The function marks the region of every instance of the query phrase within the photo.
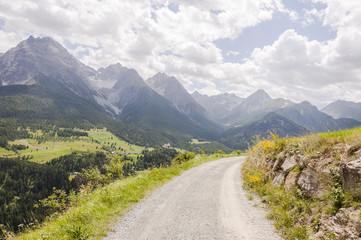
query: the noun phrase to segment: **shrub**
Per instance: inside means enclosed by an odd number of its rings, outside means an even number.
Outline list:
[[[173,160],[172,163],[175,164],[182,164],[180,163],[186,162],[194,158],[195,157],[195,153],[194,152],[190,152],[186,151],[186,152],[178,154]]]

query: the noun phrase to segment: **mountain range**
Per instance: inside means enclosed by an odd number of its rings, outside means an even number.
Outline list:
[[[361,102],[357,103],[348,101],[338,100],[323,108],[322,111],[323,112],[337,119],[340,118],[352,118],[361,121]]]
[[[99,126],[105,126],[119,137],[127,141],[145,146],[158,146],[168,142],[183,148],[189,147],[191,138],[210,141],[219,148],[246,148],[256,135],[264,137],[271,131],[283,136],[295,136],[315,132],[331,131],[354,127],[361,125],[361,104],[339,101],[331,104],[320,111],[308,102],[297,103],[281,98],[272,99],[264,90],[259,90],[245,99],[232,94],[225,93],[215,96],[209,96],[196,92],[190,94],[175,77],[160,72],[145,81],[136,70],[125,67],[118,63],[96,70],[82,63],[57,42],[49,37],[39,38],[30,37],[0,56],[0,124],[12,121],[21,124],[70,126],[84,128]]]

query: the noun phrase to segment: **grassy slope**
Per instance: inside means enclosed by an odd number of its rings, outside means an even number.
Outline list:
[[[100,151],[103,145],[107,145],[116,144],[117,147],[123,148],[123,151],[131,153],[140,153],[144,148],[139,146],[133,145],[119,139],[114,135],[104,129],[94,129],[87,132],[90,137],[68,138],[66,139],[62,138],[58,138],[54,141],[48,141],[44,143],[38,144],[35,139],[23,139],[10,142],[10,144],[22,144],[30,147],[28,149],[22,150],[17,154],[11,151],[7,151],[5,148],[0,148],[0,156],[9,157],[26,156],[30,156],[34,157],[30,160],[39,163],[44,163],[58,157],[69,154],[73,152],[91,152]],[[92,142],[92,138],[101,143]],[[37,132],[38,135],[41,135],[41,132]]]
[[[216,155],[212,155],[207,157],[202,157],[198,156],[194,159],[180,165],[176,165],[166,168],[154,169],[150,171],[145,171],[140,173],[136,176],[116,181],[108,185],[98,189],[91,193],[78,196],[78,204],[74,206],[52,221],[47,221],[38,229],[32,230],[19,236],[10,238],[11,239],[85,239],[99,239],[105,236],[107,231],[111,230],[109,225],[115,222],[118,217],[122,215],[134,205],[152,191],[175,176],[179,175],[184,171],[206,162],[220,158],[222,156]],[[224,155],[223,157],[227,157],[232,155]]]
[[[243,165],[242,172],[245,188],[254,193],[257,193],[269,207],[268,217],[274,220],[274,224],[285,239],[306,239],[319,231],[321,217],[325,219],[330,218],[339,211],[340,206],[344,208],[361,206],[361,201],[338,187],[336,189],[334,183],[324,182],[327,188],[324,196],[320,198],[303,196],[299,188],[295,188],[290,192],[285,191],[283,186],[277,187],[272,184],[273,178],[269,177],[271,171],[265,170],[265,164],[271,159],[279,156],[279,152],[298,152],[305,158],[312,157],[320,161],[325,158],[330,158],[334,160],[327,166],[331,169],[339,169],[341,156],[348,147],[360,143],[361,135],[361,128],[356,128],[348,130],[310,135],[302,137],[286,139],[275,138],[272,140],[263,140],[257,143],[248,153],[249,156]],[[298,173],[302,170],[298,164],[292,171]],[[327,238],[337,239],[333,233],[329,232]],[[309,219],[314,219],[310,224]]]

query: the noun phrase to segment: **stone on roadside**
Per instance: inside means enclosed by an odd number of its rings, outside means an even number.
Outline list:
[[[343,186],[345,190],[349,191],[353,191],[359,188],[360,188],[361,180],[361,158],[358,159],[347,163],[342,165],[340,171],[341,169],[341,175],[343,182]]]
[[[299,186],[303,194],[307,197],[320,197],[322,193],[321,190],[322,190],[320,186],[318,174],[317,172],[309,168],[305,168],[301,173],[297,182],[298,186]]]
[[[282,170],[286,173],[287,173],[293,169],[297,164],[297,157],[296,155],[292,155],[294,156],[287,157],[281,167]]]
[[[272,183],[272,185],[280,187],[278,186],[281,186],[283,183],[285,178],[285,174],[282,172],[278,174],[274,179]]]

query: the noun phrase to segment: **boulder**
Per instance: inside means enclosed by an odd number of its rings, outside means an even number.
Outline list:
[[[284,184],[285,191],[290,192],[291,192],[293,188],[297,185],[297,182],[299,174],[298,172],[290,172],[287,176],[285,182],[285,186]]]
[[[361,183],[361,158],[358,159],[347,163],[342,165],[340,171],[341,169],[341,176],[343,181],[343,185],[344,189],[348,191],[352,191],[360,187]]]
[[[281,166],[285,158],[284,153],[279,153],[276,158],[276,162],[275,160],[274,164],[272,168],[272,171],[277,171]]]
[[[282,185],[285,178],[285,174],[282,172],[278,174],[274,179],[272,183],[272,185],[276,186],[280,186]]]
[[[312,169],[308,168],[305,168],[301,173],[297,182],[297,184],[300,188],[303,194],[307,197],[320,197],[322,193],[319,180],[318,173]]]
[[[281,166],[281,169],[286,173],[287,173],[293,169],[297,164],[297,157],[296,155],[292,155],[294,156],[287,157]]]

